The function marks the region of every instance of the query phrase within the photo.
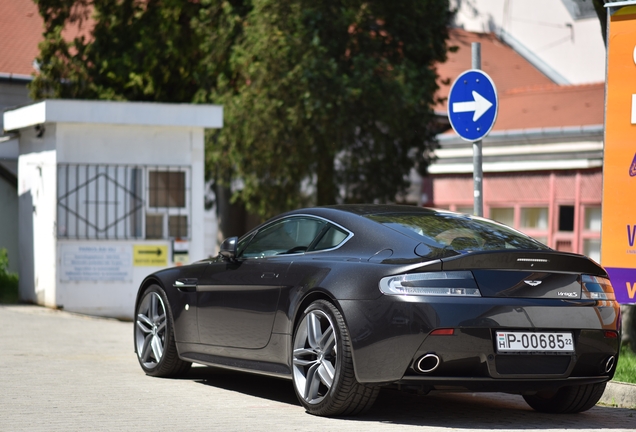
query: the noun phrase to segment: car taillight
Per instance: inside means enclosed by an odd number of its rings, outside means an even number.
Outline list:
[[[585,299],[600,300],[615,300],[615,296],[613,288],[609,279],[603,277],[587,275],[582,275],[581,281],[582,285],[582,294],[581,298]]]
[[[454,329],[452,328],[442,328],[444,329],[439,329],[433,330],[430,334],[430,335],[443,336],[449,336],[454,335]]]
[[[379,285],[381,292],[387,295],[406,295],[429,296],[456,296],[481,297],[481,294],[470,271],[451,271],[447,272],[437,272],[405,274],[386,277],[381,279]]]

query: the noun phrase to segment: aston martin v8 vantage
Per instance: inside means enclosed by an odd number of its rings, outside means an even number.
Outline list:
[[[139,363],[148,375],[166,377],[185,373],[192,363],[210,365],[290,378],[301,405],[310,413],[323,416],[354,415],[369,409],[383,386],[421,390],[494,391],[520,394],[534,410],[548,412],[581,412],[595,405],[615,371],[620,342],[620,310],[606,272],[597,263],[581,255],[558,252],[513,229],[487,219],[445,211],[407,206],[344,205],[297,210],[277,216],[241,237],[224,240],[218,256],[188,265],[162,270],[148,276],[140,286],[135,307],[134,343]]]

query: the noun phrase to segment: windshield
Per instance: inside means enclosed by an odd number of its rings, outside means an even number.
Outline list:
[[[455,213],[438,212],[425,214],[419,213],[400,213],[367,215],[366,217],[411,237],[417,239],[434,248],[460,252],[515,249],[549,250],[548,247],[524,234],[506,226],[490,220]]]

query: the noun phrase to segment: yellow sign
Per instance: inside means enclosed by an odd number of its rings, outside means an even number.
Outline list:
[[[168,247],[165,245],[133,245],[133,266],[140,266],[163,267],[168,267]]]
[[[636,6],[613,8],[609,24],[607,64],[605,142],[603,176],[603,202],[601,260],[609,275],[618,300],[622,303],[634,303],[636,287],[636,199],[636,129]]]

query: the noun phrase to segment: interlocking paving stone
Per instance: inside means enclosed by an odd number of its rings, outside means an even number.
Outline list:
[[[371,412],[362,417],[329,419],[307,415],[297,401],[290,381],[214,368],[195,367],[182,379],[159,379],[146,376],[138,365],[133,349],[133,325],[129,322],[83,316],[34,306],[0,306],[0,431],[153,431],[319,431],[405,431],[452,430],[499,431],[538,430],[633,431],[636,427],[636,410],[598,406],[585,413],[574,415],[548,415],[532,411],[519,396],[500,394],[433,394],[422,396],[386,391],[382,393]]]

